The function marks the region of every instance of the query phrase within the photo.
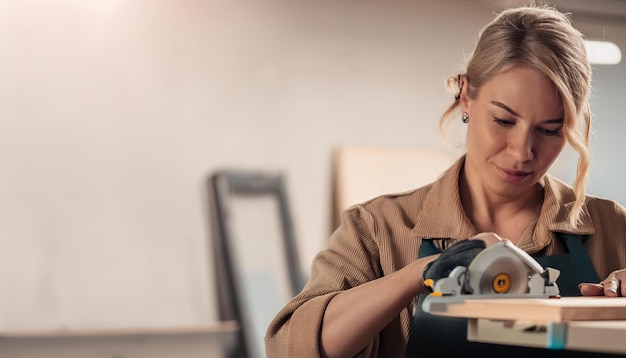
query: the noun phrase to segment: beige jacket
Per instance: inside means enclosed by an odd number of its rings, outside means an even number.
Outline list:
[[[268,357],[319,357],[319,338],[324,311],[330,300],[342,291],[393,273],[417,258],[420,245],[424,238],[440,238],[439,245],[448,238],[446,245],[476,235],[477,231],[464,213],[460,200],[458,185],[459,174],[464,162],[463,157],[434,183],[406,193],[381,196],[343,211],[341,225],[332,235],[325,250],[319,253],[313,261],[310,279],[303,291],[289,302],[277,315],[269,327],[265,338]],[[567,208],[574,199],[573,191],[565,184],[547,175],[542,182],[544,189],[544,201],[538,221],[529,227],[519,242],[519,247],[528,252],[549,255],[563,252],[563,246],[555,239],[554,231],[593,236],[586,248],[599,277],[603,279],[613,270],[626,268],[626,209],[615,202],[588,196],[582,224],[574,229],[567,221]],[[400,312],[361,353],[358,357],[404,357],[412,318],[414,301]]]

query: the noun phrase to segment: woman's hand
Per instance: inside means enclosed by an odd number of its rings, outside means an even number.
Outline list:
[[[504,240],[495,233],[490,232],[486,232],[475,235],[467,240],[459,241],[444,250],[436,260],[432,261],[426,265],[423,275],[424,280],[436,281],[449,275],[453,269],[459,266],[468,267],[478,254],[487,247]]]
[[[582,283],[578,286],[580,291],[583,296],[596,296],[619,297],[626,297],[626,284],[622,284],[626,279],[626,269],[622,269],[614,271],[604,280],[598,284],[594,283]]]

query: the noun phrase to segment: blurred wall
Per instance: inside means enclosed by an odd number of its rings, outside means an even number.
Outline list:
[[[612,20],[603,20],[596,17],[587,17],[580,15],[574,15],[573,20],[578,29],[584,33],[591,40],[607,40],[616,43],[621,49],[623,58],[621,63],[616,65],[592,65],[593,74],[590,101],[592,116],[592,123],[590,140],[591,162],[587,185],[587,190],[590,194],[613,199],[626,206],[626,191],[622,188],[626,180],[626,169],[621,160],[621,153],[626,152],[626,144],[622,137],[626,130],[626,101],[626,84],[625,80],[626,58],[626,19]],[[552,173],[571,184],[575,178],[575,169],[577,162],[577,157],[572,150],[568,148],[561,156],[558,163],[552,168]]]
[[[205,181],[214,170],[225,167],[276,170],[286,173],[303,266],[307,270],[314,254],[324,246],[330,225],[330,153],[335,145],[348,144],[443,148],[438,135],[437,119],[453,97],[443,89],[444,79],[459,70],[481,27],[492,18],[493,9],[481,1],[312,1],[94,0],[16,1],[0,1],[0,310],[0,330],[190,325],[217,320]],[[623,28],[618,26],[605,34],[625,39]]]

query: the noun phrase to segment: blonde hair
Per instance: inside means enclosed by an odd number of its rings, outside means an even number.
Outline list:
[[[472,99],[476,98],[482,85],[495,76],[515,66],[524,66],[532,68],[542,73],[553,82],[559,93],[563,104],[564,116],[563,132],[567,142],[580,154],[573,188],[576,199],[568,214],[569,223],[574,227],[580,223],[585,197],[585,187],[590,164],[589,141],[591,116],[589,105],[589,97],[591,86],[591,68],[587,58],[583,35],[573,27],[567,16],[552,8],[545,6],[529,6],[504,10],[489,24],[483,30],[463,76],[467,78],[467,96]],[[445,126],[451,114],[458,111],[460,104],[458,98],[443,113],[439,125],[441,133],[445,140]],[[447,89],[459,93],[461,88],[460,75],[447,79]]]

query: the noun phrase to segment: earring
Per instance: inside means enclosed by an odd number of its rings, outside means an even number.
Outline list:
[[[469,121],[469,116],[467,112],[463,112],[462,117],[462,122],[464,123],[468,123]]]

